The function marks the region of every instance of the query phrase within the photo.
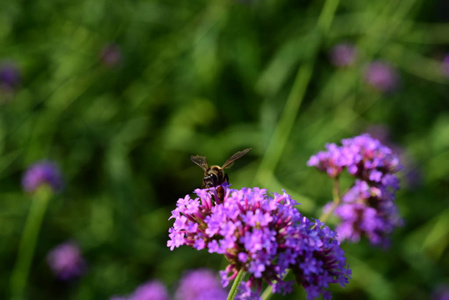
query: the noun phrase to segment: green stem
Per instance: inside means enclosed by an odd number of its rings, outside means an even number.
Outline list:
[[[32,196],[30,210],[28,214],[25,226],[20,242],[18,252],[17,261],[13,271],[10,284],[11,284],[11,299],[16,300],[24,299],[24,295],[26,283],[35,249],[38,236],[42,221],[50,199],[52,195],[51,189],[47,186],[41,186]]]
[[[230,291],[228,295],[227,300],[234,300],[234,299],[237,294],[238,288],[244,276],[245,272],[241,269],[237,275],[234,281]]]
[[[316,43],[313,55],[298,71],[295,81],[286,102],[283,113],[275,130],[260,165],[255,177],[256,181],[263,181],[262,177],[266,176],[268,172],[273,172],[283,152],[288,140],[308,86],[312,76],[317,50],[321,41],[322,37],[326,34],[330,27],[334,18],[340,0],[326,0],[318,19],[317,24],[319,31],[319,36]],[[272,296],[272,289],[269,285],[262,294],[262,299],[267,300]]]
[[[338,206],[341,202],[341,200],[339,184],[338,178],[334,178],[333,181],[333,203],[329,210],[325,213],[320,216],[320,221],[324,223],[330,216]]]
[[[268,286],[264,291],[261,296],[262,299],[264,300],[268,300],[272,295],[272,287],[270,286]]]
[[[255,180],[259,182],[264,182],[264,177],[275,169],[281,157],[287,143],[306,92],[311,79],[320,42],[322,37],[329,29],[340,0],[326,0],[317,22],[318,32],[317,38],[312,39],[313,52],[311,57],[299,68],[294,83],[286,101],[281,117],[270,141],[267,147],[266,152],[261,161],[260,166],[255,176]]]

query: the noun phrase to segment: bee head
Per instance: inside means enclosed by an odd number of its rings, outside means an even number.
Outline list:
[[[224,181],[224,173],[222,168],[218,166],[212,166],[206,170],[204,177],[204,187],[215,187],[221,185]]]

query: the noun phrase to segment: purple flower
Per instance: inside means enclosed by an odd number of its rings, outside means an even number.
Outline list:
[[[433,300],[449,300],[449,287],[446,285],[439,285],[434,291],[431,298]]]
[[[443,60],[442,65],[443,71],[446,76],[449,77],[449,54],[446,54],[446,55]]]
[[[20,73],[18,68],[15,63],[9,62],[5,62],[0,65],[0,85],[4,85],[8,86],[12,88],[16,87],[20,82]]]
[[[122,52],[120,48],[117,44],[108,44],[103,47],[103,48],[101,52],[101,61],[107,66],[111,68],[115,68],[115,67],[119,66],[122,61],[123,57]]]
[[[268,195],[266,190],[258,188],[229,189],[223,185],[225,192],[223,201],[217,198],[215,188],[207,189],[196,189],[197,198],[193,199],[187,196],[178,200],[177,208],[172,212],[171,218],[175,219],[174,225],[169,231],[170,239],[166,245],[172,249],[184,245],[199,249],[195,246],[200,244],[211,253],[224,254],[229,263],[225,270],[220,272],[223,286],[226,287],[237,275],[241,269],[249,274],[248,280],[242,284],[238,299],[256,299],[264,281],[273,287],[275,293],[287,293],[291,291],[292,282],[284,282],[283,277],[290,268],[297,280],[305,289],[310,300],[322,295],[326,298],[331,297],[326,290],[329,284],[338,282],[343,286],[347,283],[350,273],[345,261],[344,253],[340,248],[334,232],[318,221],[312,221],[302,216],[295,207],[298,203],[285,193]],[[196,224],[194,231],[190,230]]]
[[[408,188],[413,188],[418,187],[422,180],[421,174],[417,163],[412,155],[402,147],[398,145],[391,141],[390,133],[388,128],[384,125],[372,125],[365,130],[374,138],[379,140],[383,144],[388,146],[392,151],[395,154],[400,158],[401,163],[403,167],[402,171],[403,177]]]
[[[354,45],[346,43],[341,43],[333,47],[330,53],[330,58],[333,65],[339,67],[344,67],[351,66],[354,62],[356,59],[357,55],[357,51]]]
[[[21,79],[20,73],[18,68],[15,63],[9,62],[3,62],[0,66],[0,101],[3,101],[4,103],[9,102],[12,98],[16,89],[20,83]]]
[[[78,277],[83,274],[86,269],[86,264],[80,252],[80,250],[76,244],[72,242],[66,242],[54,248],[47,256],[47,261],[54,274],[61,280],[70,280]]]
[[[210,299],[217,300],[225,300],[227,297],[227,292],[221,287],[220,282],[218,278],[215,273],[210,270],[206,269],[199,269],[187,272],[182,278],[176,291],[175,296],[175,300],[198,300],[202,299],[206,300]]]
[[[33,164],[28,168],[24,175],[22,179],[22,186],[25,191],[31,193],[36,191],[40,186],[44,185],[48,185],[54,192],[62,189],[63,185],[62,177],[59,168],[52,162],[43,160]]]
[[[365,79],[369,85],[370,85],[375,89],[382,92],[390,92],[394,90],[398,86],[399,80],[398,74],[394,68],[389,64],[385,62],[379,61],[375,61],[370,63],[367,67],[365,71]]]
[[[164,284],[159,281],[155,280],[153,280],[143,284],[136,289],[131,296],[126,298],[126,299],[131,300],[168,300],[170,299],[168,293],[168,292]]]
[[[401,225],[402,221],[394,203],[395,191],[399,189],[399,181],[395,174],[401,167],[398,156],[389,148],[367,134],[365,134],[352,138],[342,140],[342,146],[335,145],[328,147],[328,151],[320,152],[309,159],[308,165],[317,167],[320,171],[326,171],[330,177],[337,178],[343,170],[347,170],[350,175],[356,178],[354,185],[343,195],[341,204],[336,208],[334,212],[341,222],[336,229],[339,240],[359,241],[362,236],[366,236],[373,244],[386,246],[388,242],[387,236],[392,232],[394,228]],[[339,171],[329,173],[330,167]],[[324,209],[327,210],[332,206],[328,203]],[[329,157],[339,157],[330,161]]]

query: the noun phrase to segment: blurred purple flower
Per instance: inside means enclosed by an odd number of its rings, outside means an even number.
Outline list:
[[[334,232],[318,221],[311,221],[300,214],[296,207],[297,203],[286,193],[269,196],[266,190],[258,188],[235,190],[223,185],[226,193],[222,202],[218,197],[215,188],[194,190],[198,198],[191,199],[189,195],[178,200],[176,209],[172,211],[171,218],[175,219],[174,225],[169,231],[170,239],[166,245],[172,250],[184,244],[199,250],[207,248],[210,253],[224,254],[229,263],[225,270],[220,272],[223,286],[226,287],[237,275],[241,269],[249,274],[248,280],[242,283],[237,299],[253,299],[259,292],[264,281],[273,287],[273,293],[291,293],[293,282],[282,281],[287,269],[291,269],[296,279],[306,290],[308,300],[322,296],[328,300],[331,294],[326,290],[330,283],[338,283],[343,286],[348,282],[350,271]]]
[[[47,261],[51,269],[58,279],[63,280],[70,280],[80,276],[84,273],[86,269],[86,265],[85,261],[82,256],[79,247],[75,243],[71,242],[66,242],[54,248],[47,256]]]
[[[117,44],[108,44],[103,47],[103,48],[101,52],[101,61],[107,66],[111,68],[118,67],[122,61],[123,57],[121,49]]]
[[[327,173],[331,178],[338,178],[341,172],[346,169],[350,175],[356,178],[355,184],[343,195],[341,204],[333,211],[342,223],[336,227],[339,240],[358,241],[362,235],[367,236],[372,243],[386,246],[388,242],[387,235],[391,233],[396,226],[400,226],[402,222],[394,203],[395,191],[399,189],[399,179],[393,174],[402,168],[399,162],[399,157],[389,148],[367,134],[364,134],[353,138],[342,140],[342,146],[331,144],[326,145],[328,151],[320,152],[310,158],[307,164]],[[324,209],[328,210],[332,206],[327,204]]]
[[[355,61],[357,57],[357,51],[354,45],[346,43],[340,43],[342,44],[338,44],[331,49],[330,56],[331,61],[334,66],[340,67],[344,67],[351,66]]]
[[[31,193],[36,191],[40,186],[44,185],[48,185],[54,192],[62,189],[63,185],[62,177],[59,168],[52,162],[43,160],[35,163],[30,166],[26,171],[22,179],[22,186],[25,191]]]
[[[367,128],[366,131],[368,133],[374,138],[379,140],[383,144],[389,147],[395,155],[397,155],[399,158],[403,167],[401,171],[405,180],[405,183],[408,188],[414,188],[420,185],[422,179],[422,175],[418,167],[418,164],[411,153],[404,148],[396,144],[392,141],[390,136],[390,132],[387,126],[380,124],[372,125]]]
[[[5,62],[0,65],[0,84],[5,85],[12,87],[16,87],[20,82],[20,73],[18,68],[17,65],[11,62]]]
[[[442,65],[443,71],[446,76],[449,77],[449,54],[446,54],[446,55],[443,60]]]
[[[19,70],[16,64],[12,62],[4,62],[0,64],[0,101],[5,103],[10,101],[14,94],[15,89],[17,88],[21,81],[20,74]]]
[[[337,226],[336,231],[340,240],[348,240],[354,242],[359,241],[362,235],[365,235],[373,244],[387,246],[388,242],[386,236],[392,232],[396,226],[400,226],[403,222],[393,202],[395,195],[384,186],[376,187],[376,185],[370,186],[364,181],[356,180],[356,184],[343,196],[343,202],[335,211],[335,215],[341,220],[341,224]]]
[[[206,300],[210,299],[217,300],[225,300],[227,297],[227,292],[221,287],[220,282],[218,278],[215,273],[210,270],[206,269],[199,269],[190,271],[185,274],[180,281],[179,286],[176,291],[175,296],[175,300],[198,300],[202,299]]]
[[[432,295],[431,300],[449,300],[449,287],[446,285],[439,285],[434,291]]]
[[[389,64],[385,62],[379,61],[375,61],[370,63],[367,67],[365,71],[365,79],[368,83],[370,85],[375,89],[382,92],[390,92],[396,89],[399,83],[399,77],[395,69]]]
[[[153,280],[145,283],[141,285],[135,290],[131,296],[125,299],[132,300],[170,300],[168,292],[164,284],[157,280]]]

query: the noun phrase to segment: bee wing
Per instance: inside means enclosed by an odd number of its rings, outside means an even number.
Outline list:
[[[246,149],[245,149],[236,153],[229,158],[223,165],[222,167],[223,169],[231,167],[235,160],[239,159],[240,158],[249,152],[252,148],[248,148]]]
[[[195,164],[199,166],[205,171],[208,169],[207,158],[205,156],[201,156],[195,155],[197,156],[192,156],[190,157],[191,161],[195,163]]]

